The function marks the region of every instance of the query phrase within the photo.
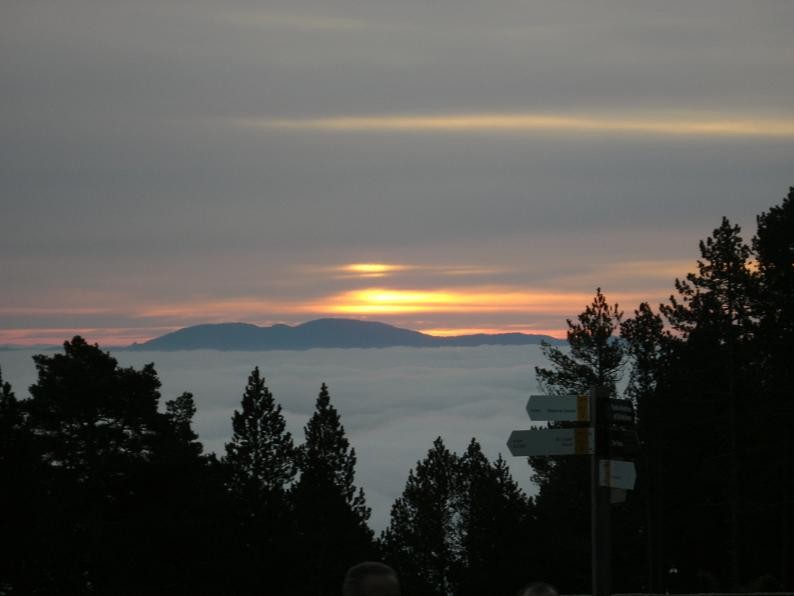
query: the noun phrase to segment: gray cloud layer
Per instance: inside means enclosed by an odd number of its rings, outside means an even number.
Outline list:
[[[4,292],[1,306],[38,305],[53,308],[66,296],[75,304],[113,305],[119,296],[140,301],[175,300],[195,296],[256,295],[274,297],[321,295],[331,281],[302,279],[289,286],[297,266],[369,260],[499,266],[512,272],[495,281],[552,286],[574,271],[590,274],[615,260],[694,258],[697,243],[725,214],[745,225],[783,195],[791,181],[793,138],[684,137],[481,133],[365,134],[249,129],[234,124],[236,119],[474,112],[602,113],[620,116],[662,112],[791,120],[794,5],[774,1],[712,0],[695,3],[555,2],[270,2],[18,2],[5,3],[0,31],[0,76],[4,82],[0,127],[0,214],[5,225],[0,244]],[[4,316],[3,326],[78,326],[81,319],[52,315],[50,319]],[[122,326],[130,313],[116,313],[93,323]]]

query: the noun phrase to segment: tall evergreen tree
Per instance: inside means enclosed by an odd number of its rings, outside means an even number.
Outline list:
[[[84,478],[98,481],[113,468],[151,454],[159,422],[157,410],[160,382],[152,364],[145,365],[141,371],[119,367],[115,359],[95,345],[89,345],[82,337],[77,336],[64,343],[64,354],[33,356],[39,378],[30,388],[32,399],[30,403],[31,420],[44,451],[43,456],[46,462]]]
[[[664,480],[672,476],[669,463],[673,454],[680,451],[680,443],[677,439],[678,414],[670,415],[677,391],[672,390],[670,370],[675,360],[675,347],[679,341],[666,330],[662,317],[643,302],[634,312],[634,317],[622,321],[620,329],[631,364],[631,372],[625,395],[636,404],[637,425],[642,451],[637,461],[639,477],[634,493],[642,500],[644,522],[642,528],[646,543],[646,556],[648,567],[647,585],[650,592],[661,593],[667,589],[665,574],[671,562],[665,559],[664,541],[665,527],[665,493],[683,484],[673,480],[668,483]]]
[[[584,394],[593,386],[601,387],[612,395],[616,393],[616,383],[620,378],[625,359],[625,349],[615,336],[623,316],[617,305],[609,305],[599,287],[592,303],[577,317],[577,321],[567,320],[567,337],[569,349],[565,350],[542,343],[542,350],[545,357],[551,361],[552,368],[535,367],[536,378],[543,389],[550,394]]]
[[[297,470],[296,451],[290,433],[285,430],[286,426],[281,405],[277,403],[256,366],[249,377],[242,399],[240,411],[235,410],[232,419],[233,433],[231,441],[226,444],[225,463],[229,466],[232,490],[241,495],[251,491],[261,493],[285,492],[293,480]]]
[[[349,566],[374,554],[373,533],[366,524],[371,511],[366,505],[363,489],[357,489],[354,483],[356,458],[355,450],[351,448],[337,411],[331,403],[327,386],[323,383],[316,404],[315,411],[305,427],[305,443],[300,447],[299,458],[300,477],[291,493],[291,500],[295,509],[295,551],[299,558],[298,566],[293,574],[296,584],[290,589],[292,593],[325,595],[336,593]]]
[[[724,218],[709,238],[701,242],[697,270],[675,283],[677,294],[660,309],[668,326],[644,304],[621,328],[634,364],[627,392],[637,399],[640,435],[648,459],[639,479],[639,493],[648,496],[647,522],[652,589],[660,589],[661,570],[673,564],[679,569],[680,588],[696,591],[745,588],[774,589],[787,582],[789,554],[781,556],[790,546],[788,525],[792,510],[785,480],[789,430],[784,403],[790,403],[790,345],[780,343],[793,310],[785,279],[791,280],[794,206],[790,197],[758,217],[759,229],[751,249],[741,238],[741,230]],[[777,380],[784,378],[782,392]]]
[[[257,594],[266,591],[280,593],[286,589],[282,581],[283,571],[289,564],[288,542],[291,529],[291,510],[286,496],[296,473],[296,450],[282,414],[281,405],[277,403],[256,366],[249,376],[241,403],[242,409],[234,411],[232,419],[233,433],[231,441],[226,444],[226,455],[223,462],[227,470],[228,483],[237,516],[235,530],[239,543],[238,549],[243,560],[235,576],[235,592]]]
[[[769,464],[759,467],[767,472],[757,480],[764,493],[758,495],[761,508],[768,513],[763,520],[756,520],[756,525],[762,522],[767,529],[767,544],[778,545],[769,553],[747,553],[767,560],[779,560],[777,575],[782,589],[791,590],[794,585],[794,574],[789,563],[794,555],[793,535],[794,531],[794,450],[791,430],[794,426],[794,399],[791,394],[794,383],[794,368],[791,364],[794,351],[794,188],[789,188],[788,194],[780,204],[759,215],[757,232],[752,242],[759,278],[756,312],[759,322],[757,348],[759,375],[759,390],[766,408],[755,408],[754,444],[767,446],[762,453],[756,453],[756,458]]]
[[[38,463],[32,448],[32,436],[26,423],[22,404],[16,397],[10,384],[4,381],[0,369],[0,488],[0,512],[0,535],[6,546],[0,559],[0,593],[23,593],[31,591],[33,587],[25,580],[35,554],[36,544],[31,535],[32,522],[35,518],[39,496],[44,490],[38,472]]]
[[[218,510],[205,505],[207,490],[199,444],[190,426],[195,407],[188,393],[166,404],[166,413],[158,412],[160,382],[152,363],[139,370],[121,367],[110,354],[78,337],[64,343],[64,353],[34,356],[38,377],[24,406],[40,466],[41,492],[31,533],[38,544],[37,557],[28,561],[38,569],[34,590],[44,593],[119,593],[144,592],[195,593],[197,589],[212,589],[214,567],[203,563],[214,558],[217,541],[207,520]]]
[[[140,471],[156,451],[163,419],[157,411],[160,384],[153,366],[147,365],[141,371],[120,368],[114,358],[77,336],[64,343],[64,354],[33,356],[39,378],[30,388],[31,398],[26,405],[31,430],[36,439],[36,451],[43,465],[42,476],[53,499],[47,502],[42,517],[49,527],[42,529],[51,554],[50,572],[41,579],[51,585],[64,584],[62,589],[83,593],[93,590],[113,591],[123,579],[124,570],[119,569],[118,560],[122,553],[108,546],[117,545],[127,552],[135,550],[140,544],[123,546],[120,538],[129,528],[119,514],[139,492]]]
[[[662,305],[661,310],[682,341],[679,351],[680,377],[687,382],[678,389],[686,398],[690,436],[698,436],[698,448],[708,465],[701,472],[699,484],[703,491],[700,501],[712,511],[723,512],[721,517],[703,516],[697,521],[704,541],[688,539],[689,545],[680,545],[683,552],[698,544],[702,551],[690,553],[690,573],[712,573],[727,579],[727,588],[737,590],[743,573],[741,524],[740,513],[745,499],[741,493],[747,488],[739,483],[743,470],[747,471],[747,433],[739,422],[748,418],[748,407],[754,400],[739,397],[752,395],[757,384],[752,354],[756,327],[753,304],[757,278],[750,266],[750,247],[742,240],[740,228],[724,218],[711,236],[700,243],[701,258],[697,262],[697,272],[688,274],[685,280],[675,280],[678,297],[671,296],[669,305]],[[727,557],[720,561],[718,553],[726,553]]]
[[[463,547],[460,534],[460,471],[459,458],[445,447],[442,439],[438,436],[424,460],[417,462],[415,469],[411,470],[403,493],[392,506],[390,525],[380,538],[387,561],[394,565],[400,572],[405,592],[417,596],[448,596],[454,592],[462,565]]]
[[[406,593],[434,596],[512,593],[534,573],[540,574],[543,569],[533,564],[537,543],[532,542],[533,520],[531,504],[510,475],[506,462],[500,456],[493,464],[484,455],[478,442],[473,438],[462,457],[450,452],[439,437],[434,442],[426,457],[411,470],[403,493],[394,503],[389,527],[382,534],[380,542],[386,560],[399,569]]]
[[[533,532],[531,507],[527,498],[512,478],[506,463],[500,455],[493,464],[484,455],[478,442],[473,438],[460,460],[457,505],[462,562],[455,592],[457,596],[515,593],[528,577],[540,577],[545,570],[538,568],[532,569],[538,545]]]
[[[24,424],[22,409],[9,382],[3,381],[2,370],[0,368],[0,466],[10,465],[18,456],[17,449],[19,440]]]

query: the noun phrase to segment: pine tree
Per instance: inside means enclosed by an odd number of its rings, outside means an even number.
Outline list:
[[[0,369],[0,488],[0,511],[5,512],[0,517],[0,532],[7,547],[0,559],[0,593],[26,592],[24,569],[31,556],[30,539],[31,529],[36,511],[35,498],[40,487],[37,475],[37,462],[31,450],[31,436],[25,422],[22,406],[14,393],[10,384],[4,381]]]
[[[160,421],[157,410],[160,382],[151,363],[139,371],[129,368],[120,368],[115,359],[95,345],[89,345],[82,337],[77,336],[64,343],[64,354],[33,356],[39,379],[31,386],[30,419],[44,451],[43,457],[46,462],[85,479],[98,482],[114,468],[149,456],[153,450],[153,443]]]
[[[665,519],[665,494],[674,491],[684,483],[675,480],[671,471],[675,467],[669,462],[678,461],[674,455],[680,452],[680,443],[677,439],[682,403],[676,407],[677,391],[672,388],[673,383],[670,371],[675,361],[675,348],[680,342],[666,330],[662,317],[653,311],[647,303],[642,303],[634,312],[634,316],[621,322],[620,329],[631,364],[631,372],[625,394],[636,404],[637,425],[642,451],[636,462],[639,477],[632,502],[642,501],[644,522],[641,527],[645,536],[648,573],[647,585],[651,592],[662,593],[666,588],[664,538],[667,525]]]
[[[65,591],[86,592],[92,590],[113,591],[126,571],[118,568],[117,560],[141,547],[132,537],[130,521],[118,515],[135,500],[143,489],[141,473],[156,453],[162,430],[162,415],[157,412],[160,384],[152,364],[140,370],[120,368],[113,357],[78,336],[64,343],[64,353],[33,356],[39,378],[30,388],[31,398],[26,401],[25,409],[41,467],[40,477],[50,498],[42,500],[40,515],[47,527],[41,526],[39,540],[48,546],[49,560],[38,563],[51,569],[42,575],[40,591],[61,583]]]
[[[334,488],[362,524],[366,523],[370,515],[370,510],[366,507],[363,489],[356,490],[354,483],[356,458],[355,449],[350,447],[337,411],[331,404],[327,386],[323,382],[316,404],[315,412],[305,428],[305,441],[301,448],[299,457],[301,474],[300,484],[316,483]]]
[[[750,266],[751,249],[742,240],[740,228],[724,217],[710,237],[699,243],[701,257],[697,262],[697,271],[674,283],[679,297],[671,296],[670,304],[660,306],[663,314],[682,341],[678,350],[679,376],[686,383],[679,388],[680,395],[686,396],[689,423],[695,422],[688,436],[697,436],[697,447],[709,465],[701,473],[698,484],[704,490],[699,501],[718,515],[699,518],[705,542],[700,544],[712,554],[701,558],[710,572],[725,577],[730,590],[738,590],[744,567],[740,551],[741,533],[740,510],[745,499],[741,493],[748,487],[739,481],[747,467],[747,430],[739,424],[751,414],[746,407],[755,400],[739,397],[752,395],[757,384],[756,369],[752,364],[756,329],[753,301],[758,278]],[[691,550],[692,540],[687,538],[688,544],[681,544],[681,551]],[[727,557],[721,561],[718,553],[726,553]]]
[[[212,518],[220,511],[210,503],[211,488],[191,420],[195,410],[191,394],[185,394],[166,404],[165,412],[158,411],[160,381],[152,363],[137,369],[119,367],[117,361],[96,345],[90,345],[78,336],[64,343],[64,353],[33,356],[39,376],[24,407],[41,464],[42,492],[32,531],[39,546],[29,576],[36,576],[38,592],[101,593],[154,592],[191,593],[217,586],[213,574],[219,525]]]
[[[740,227],[723,218],[721,223],[706,240],[699,243],[701,257],[697,262],[698,273],[689,273],[684,280],[676,279],[675,286],[679,297],[671,296],[669,305],[662,306],[662,310],[669,322],[683,338],[726,346],[727,350],[736,349],[735,343],[753,333],[752,300],[757,280],[750,267],[751,248],[742,240]]]
[[[10,465],[17,456],[17,445],[24,423],[24,419],[20,405],[9,382],[3,382],[2,371],[0,368],[0,466]]]
[[[531,503],[513,480],[506,463],[500,456],[493,464],[484,455],[478,442],[473,438],[462,458],[450,452],[439,437],[434,442],[426,457],[411,470],[403,493],[393,504],[390,524],[381,536],[380,544],[387,561],[399,569],[406,593],[430,596],[455,594],[459,596],[515,592],[534,567],[540,574],[543,569],[528,564],[535,552],[531,539],[533,517]]]
[[[250,492],[262,494],[284,493],[289,487],[296,473],[296,451],[290,433],[285,430],[286,425],[280,404],[276,403],[257,367],[249,375],[241,404],[243,410],[234,412],[232,420],[233,432],[231,441],[226,444],[226,456],[224,460],[230,471],[232,491],[240,495]]]
[[[281,592],[285,588],[280,579],[289,563],[289,554],[285,548],[291,529],[292,512],[286,496],[296,473],[296,450],[282,414],[281,405],[277,403],[256,366],[249,376],[241,402],[241,410],[235,410],[232,419],[233,433],[231,441],[226,444],[226,455],[222,462],[227,472],[227,482],[235,507],[235,533],[238,539],[238,570],[234,577],[234,590],[239,593]]]
[[[552,362],[552,369],[535,367],[536,378],[543,389],[550,394],[585,394],[592,386],[599,386],[614,396],[616,382],[620,378],[625,358],[625,350],[615,336],[623,315],[617,305],[609,306],[599,287],[592,302],[577,318],[577,322],[567,319],[567,337],[569,348],[568,352],[547,343],[542,344],[543,355]]]
[[[779,577],[781,590],[791,590],[794,585],[794,577],[790,564],[794,550],[792,543],[794,508],[794,446],[790,432],[794,425],[794,400],[791,395],[794,384],[794,368],[791,363],[794,352],[794,188],[789,188],[788,194],[780,204],[759,215],[757,232],[752,242],[758,271],[758,293],[756,303],[756,313],[758,320],[757,362],[761,372],[759,376],[759,392],[763,399],[756,403],[758,424],[752,440],[756,445],[765,445],[763,452],[755,454],[757,461],[764,461],[767,465],[757,466],[766,473],[756,479],[763,491],[759,496],[758,506],[766,511],[775,511],[774,519],[767,515],[766,543],[772,547],[768,553],[748,553],[768,562],[778,559],[779,563],[774,573]]]
[[[534,558],[530,503],[511,476],[505,460],[499,456],[493,464],[484,455],[478,442],[473,437],[460,461],[459,493],[456,506],[458,514],[462,562],[455,592],[458,596],[515,593],[520,585],[530,576],[540,577],[544,570],[539,568],[532,569],[532,562]]]
[[[299,452],[299,465],[300,477],[291,493],[296,525],[294,551],[299,559],[293,575],[296,583],[289,591],[296,593],[325,595],[337,593],[347,567],[373,555],[372,532],[366,524],[371,511],[366,505],[363,489],[357,489],[354,483],[356,458],[355,450],[351,448],[337,411],[331,404],[327,386],[323,383],[316,404],[315,411],[305,427],[305,441]]]
[[[463,548],[460,537],[459,487],[460,475],[460,459],[445,447],[442,439],[438,436],[424,460],[417,462],[415,469],[410,471],[405,489],[392,508],[390,524],[381,537],[381,542],[387,561],[394,565],[400,572],[405,592],[417,596],[447,596],[454,592],[462,564]]]
[[[198,435],[192,430],[192,421],[196,412],[196,408],[192,392],[184,392],[173,400],[165,401],[166,411],[166,419],[169,425],[174,438],[179,447],[184,450],[187,456],[199,456],[204,448],[198,440]]]

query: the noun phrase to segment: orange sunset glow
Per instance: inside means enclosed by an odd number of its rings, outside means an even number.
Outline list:
[[[0,343],[19,345],[57,344],[75,334],[81,334],[90,340],[112,345],[125,345],[148,340],[183,327],[202,323],[245,322],[263,325],[278,323],[296,324],[320,317],[359,318],[377,320],[439,336],[447,336],[480,333],[507,333],[512,332],[541,333],[563,338],[565,334],[565,320],[581,310],[593,297],[587,292],[554,292],[511,286],[473,286],[438,288],[401,288],[384,286],[342,291],[317,298],[300,300],[279,300],[250,297],[227,299],[195,299],[182,302],[136,305],[118,305],[113,312],[126,317],[140,326],[110,327],[80,325],[42,328],[20,328],[0,330]],[[624,292],[607,297],[630,309],[648,296]],[[372,264],[361,265],[359,271],[397,271],[398,267]],[[78,310],[82,316],[103,315],[109,311],[102,307],[93,308],[87,306]],[[30,307],[26,312],[47,313],[45,306]],[[512,322],[505,319],[504,315],[510,315]]]
[[[565,320],[574,316],[593,298],[591,289],[603,284],[609,300],[630,311],[643,301],[664,302],[671,281],[693,268],[690,260],[674,259],[612,261],[596,269],[559,276],[556,290],[513,283],[495,283],[519,275],[509,268],[467,263],[448,264],[364,259],[345,263],[295,266],[292,272],[299,279],[337,285],[335,290],[279,295],[266,291],[228,296],[193,295],[170,300],[127,297],[118,293],[106,296],[101,291],[77,293],[50,307],[44,299],[33,303],[0,305],[0,316],[59,321],[58,325],[43,323],[38,327],[19,324],[0,329],[0,344],[21,345],[56,345],[76,334],[104,344],[118,346],[143,342],[187,326],[208,323],[243,322],[266,326],[281,323],[293,325],[324,317],[356,318],[379,321],[440,336],[512,332],[541,333],[559,337],[565,336]],[[642,280],[643,291],[608,292],[606,288],[625,288],[625,279]]]
[[[410,290],[375,288],[346,292],[329,298],[327,305],[321,306],[327,313],[344,314],[392,314],[415,313],[458,313],[519,312],[524,314],[563,312],[587,303],[588,296],[576,293],[554,293],[538,291],[521,291],[509,288],[465,288],[426,290]]]
[[[134,316],[143,319],[156,319],[171,318],[183,320],[202,317],[206,320],[219,321],[258,319],[271,315],[292,316],[298,315],[309,316],[370,315],[374,314],[395,315],[410,313],[470,314],[507,312],[548,315],[557,313],[563,317],[578,310],[591,299],[591,294],[576,292],[550,292],[510,287],[472,287],[425,289],[408,289],[377,287],[346,291],[311,300],[273,300],[250,298],[196,301],[179,304],[146,306],[136,310]],[[628,301],[639,299],[638,295],[623,293],[616,297]]]

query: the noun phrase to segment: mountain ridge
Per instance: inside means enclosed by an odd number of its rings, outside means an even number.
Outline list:
[[[565,344],[565,341],[547,335],[518,333],[488,334],[478,334],[443,337],[435,336],[378,322],[338,318],[322,318],[295,325],[278,324],[261,327],[253,324],[238,322],[202,324],[186,327],[141,343],[135,343],[123,349],[142,351],[167,351],[209,349],[228,351],[304,350],[318,348],[374,348],[397,347],[473,347],[483,345],[535,345],[545,341],[555,345]]]

